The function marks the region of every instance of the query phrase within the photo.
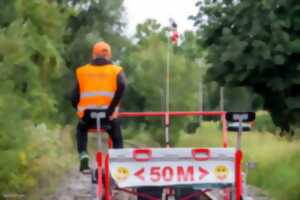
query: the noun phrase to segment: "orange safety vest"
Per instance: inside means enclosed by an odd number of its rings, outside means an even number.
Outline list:
[[[110,64],[105,65],[100,67],[95,65],[87,64],[87,65],[80,67],[76,70],[76,75],[79,86],[80,94],[80,100],[77,106],[77,115],[82,119],[85,109],[107,109],[111,102],[114,96],[117,89],[117,78],[121,71],[122,71],[122,67],[117,66]]]

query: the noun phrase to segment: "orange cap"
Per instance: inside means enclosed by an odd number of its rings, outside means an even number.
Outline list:
[[[101,56],[107,59],[110,59],[112,55],[111,50],[111,48],[109,44],[103,41],[99,42],[98,42],[94,45],[93,50],[93,58],[95,58],[99,56]]]

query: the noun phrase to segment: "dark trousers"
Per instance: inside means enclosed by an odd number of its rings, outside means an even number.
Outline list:
[[[111,121],[110,122],[109,120],[108,125],[110,128],[106,130],[112,140],[113,146],[113,148],[123,148],[123,139],[121,130],[120,121],[117,119]],[[77,139],[77,144],[78,152],[80,153],[84,151],[87,152],[87,148],[88,136],[87,134],[90,127],[87,127],[86,123],[79,121],[77,127],[77,135],[76,133]]]

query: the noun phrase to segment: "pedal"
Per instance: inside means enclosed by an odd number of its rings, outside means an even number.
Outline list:
[[[80,172],[84,175],[88,175],[92,174],[92,169],[87,169],[89,170],[84,170]]]

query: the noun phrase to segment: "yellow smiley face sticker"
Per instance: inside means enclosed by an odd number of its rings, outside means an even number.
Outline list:
[[[228,177],[229,171],[227,167],[228,166],[223,165],[219,165],[215,167],[214,172],[214,173],[217,178],[218,179],[222,181],[226,179]]]
[[[129,169],[125,167],[118,167],[114,174],[113,175],[114,178],[119,182],[125,181],[129,176],[130,174]]]

